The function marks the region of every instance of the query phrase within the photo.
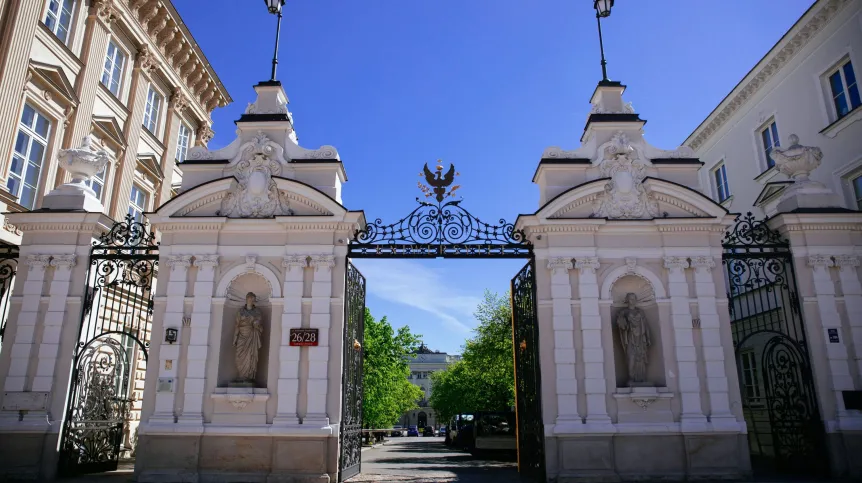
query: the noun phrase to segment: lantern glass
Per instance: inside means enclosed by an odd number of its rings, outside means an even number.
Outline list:
[[[178,337],[178,333],[177,329],[173,328],[167,328],[166,330],[165,337],[165,341],[171,344],[175,343],[176,342]]]
[[[609,16],[615,0],[595,0],[594,5],[596,12],[598,17],[604,18]]]
[[[274,14],[278,14],[280,13],[285,2],[285,0],[264,0],[267,6],[269,13]]]

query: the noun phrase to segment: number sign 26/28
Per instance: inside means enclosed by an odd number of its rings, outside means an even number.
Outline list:
[[[318,346],[318,341],[319,329],[315,328],[290,328],[290,346]]]

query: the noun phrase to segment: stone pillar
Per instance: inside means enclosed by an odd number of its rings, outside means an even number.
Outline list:
[[[114,180],[110,212],[115,219],[122,219],[127,215],[131,191],[138,159],[138,152],[137,145],[143,129],[143,120],[146,104],[146,100],[150,85],[150,74],[157,66],[155,56],[146,47],[142,47],[136,57],[132,78],[128,108],[130,113],[124,125],[124,135],[128,145],[122,158],[119,162]]]
[[[165,265],[169,268],[166,295],[166,304],[163,321],[162,333],[151,335],[152,343],[159,343],[158,378],[171,380],[171,391],[159,391],[157,386],[154,409],[148,424],[171,424],[175,422],[175,396],[178,385],[177,377],[182,337],[184,329],[184,302],[186,291],[188,270],[191,265],[191,255],[186,255],[169,256]],[[167,327],[177,329],[178,333],[177,341],[173,344],[165,342],[164,331]]]
[[[569,276],[569,272],[573,267],[572,257],[557,257],[548,260],[548,268],[551,272],[551,293],[553,317],[554,339],[554,359],[556,367],[557,412],[556,425],[567,425],[576,424],[580,426],[583,422],[578,413],[578,383],[575,372],[576,354],[574,343],[574,323],[571,305],[572,288]]]
[[[0,43],[0,92],[4,93],[4,102],[0,103],[0,126],[4,127],[0,132],[0,177],[5,188],[13,141],[16,137],[21,111],[21,100],[26,83],[32,46],[45,2],[22,0],[10,0],[8,15],[3,17],[5,24]]]
[[[299,424],[297,410],[299,387],[299,369],[301,348],[289,346],[290,329],[301,327],[302,321],[302,305],[304,269],[308,266],[308,258],[304,255],[292,255],[284,257],[282,265],[285,269],[285,277],[283,287],[284,306],[282,316],[281,342],[279,352],[279,372],[277,388],[278,399],[276,416],[273,421],[274,425],[290,426]]]
[[[190,325],[190,334],[186,360],[186,373],[184,383],[184,396],[183,411],[178,421],[182,424],[197,425],[203,426],[203,401],[206,375],[208,348],[208,336],[212,309],[215,273],[215,269],[218,264],[218,255],[207,254],[195,256],[194,266],[198,268],[198,272],[193,291],[193,306]]]
[[[717,303],[717,293],[712,271],[716,264],[713,256],[697,256],[691,258],[691,266],[695,268],[695,285],[700,322],[700,329],[705,367],[707,389],[711,409],[709,420],[714,429],[724,426],[729,430],[739,431],[739,425],[736,418],[731,412],[728,382],[725,367],[725,357],[720,332],[720,322]]]
[[[857,372],[862,379],[862,316],[858,316],[862,313],[862,285],[859,280],[858,268],[860,264],[860,260],[858,256],[851,254],[849,255],[840,255],[835,257],[835,263],[839,269],[839,279],[843,293],[846,312],[849,320],[852,342],[855,349],[855,362]]]
[[[50,255],[40,254],[32,254],[26,255],[22,253],[21,258],[29,269],[25,271],[23,266],[18,269],[18,278],[26,273],[26,277],[21,285],[21,296],[20,311],[15,322],[15,339],[5,348],[11,355],[11,361],[4,385],[4,391],[17,392],[24,391],[32,349],[36,340],[36,328],[43,290],[45,272],[50,263]],[[7,322],[7,329],[11,332],[12,320]],[[13,298],[10,303],[15,303]],[[15,414],[16,420],[19,415]]]
[[[108,45],[112,20],[116,17],[111,0],[94,0],[90,6],[86,24],[81,59],[83,67],[76,79],[75,89],[79,102],[70,126],[66,131],[65,146],[73,145],[90,134],[95,101],[104,68]],[[127,140],[131,144],[133,140]]]
[[[679,374],[678,381],[682,407],[680,420],[683,431],[697,431],[706,429],[706,418],[702,409],[700,393],[700,382],[698,373],[696,349],[694,345],[692,317],[689,298],[689,289],[684,270],[690,266],[686,257],[668,256],[664,258],[664,266],[669,270],[668,290],[671,302],[671,319],[674,335],[674,344]]]
[[[48,305],[43,320],[43,331],[38,354],[39,361],[32,386],[32,391],[50,391],[53,387],[55,367],[60,350],[61,334],[66,311],[67,299],[69,295],[71,270],[76,264],[76,254],[54,255],[51,260],[50,265],[55,268],[49,291]]]
[[[825,255],[809,255],[807,263],[812,272],[817,308],[824,333],[825,351],[831,382],[831,389],[834,393],[836,414],[839,422],[849,417],[843,402],[843,391],[849,391],[854,389],[854,384],[850,369],[848,351],[842,336],[842,324],[835,300],[835,288],[829,268],[835,265],[831,256]],[[830,328],[838,332],[838,341],[830,341],[829,332]],[[852,312],[847,312],[851,319],[855,317]],[[812,339],[811,343],[815,344],[817,339]],[[860,317],[856,313],[855,318]]]
[[[577,258],[575,266],[579,271],[579,293],[581,301],[581,335],[583,347],[582,351],[583,355],[585,377],[584,382],[586,398],[586,423],[589,427],[590,432],[614,431],[607,409],[607,396],[608,390],[605,375],[605,351],[602,341],[602,323],[599,307],[599,287],[596,272],[601,265],[597,257]]]
[[[319,328],[319,345],[315,347],[308,347],[309,353],[309,361],[307,391],[307,413],[302,424],[329,426],[326,404],[328,390],[329,330],[331,322],[332,269],[335,265],[335,257],[331,255],[316,255],[311,257],[311,265],[314,269],[314,273],[311,294],[311,311],[309,328]]]

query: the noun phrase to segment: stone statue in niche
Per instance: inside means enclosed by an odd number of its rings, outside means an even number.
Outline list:
[[[646,371],[649,363],[648,356],[648,351],[651,344],[650,334],[645,312],[637,307],[638,299],[636,293],[628,293],[625,298],[626,307],[621,309],[617,314],[615,322],[619,331],[620,342],[626,357],[628,369],[629,386],[633,387],[650,385],[646,382]]]
[[[252,291],[246,295],[246,303],[240,310],[237,317],[233,341],[233,345],[235,349],[235,358],[238,375],[237,382],[250,383],[255,380],[262,341],[263,329],[262,322],[263,316],[262,312],[255,304],[257,297]]]

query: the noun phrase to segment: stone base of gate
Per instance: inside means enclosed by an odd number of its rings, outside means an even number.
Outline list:
[[[838,433],[826,433],[826,445],[829,450],[829,455],[831,460],[830,467],[834,469],[834,473],[854,479],[862,479],[862,460],[857,456],[862,454],[862,431],[846,431]]]
[[[747,478],[751,474],[746,434],[670,434],[664,435],[648,434],[618,434],[571,436],[551,438],[545,448],[550,452],[555,447],[558,471],[555,481],[559,483],[611,482],[624,481],[649,481],[730,480]]]
[[[57,446],[59,433],[13,431],[15,432],[0,432],[0,481],[34,480],[39,481],[51,480],[55,477],[58,462],[55,449]]]
[[[215,483],[242,481],[247,482],[286,483],[328,483],[335,480],[337,468],[332,468],[333,455],[337,455],[337,437],[288,437],[268,436],[206,435],[146,434],[139,436],[135,469],[137,482],[164,482]]]

